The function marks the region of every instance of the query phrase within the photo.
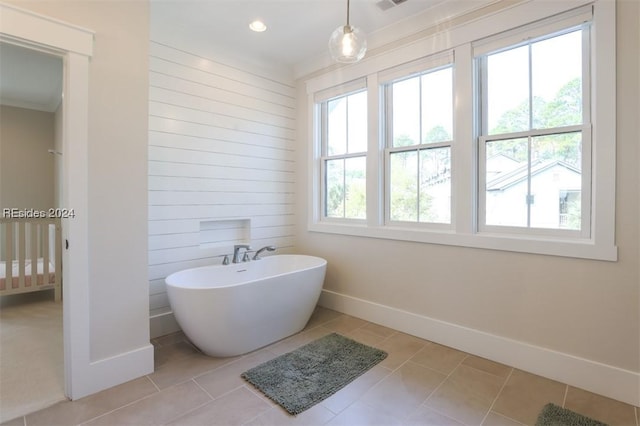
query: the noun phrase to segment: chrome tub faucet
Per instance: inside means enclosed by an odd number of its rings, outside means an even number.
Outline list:
[[[241,263],[240,252],[241,249],[245,249],[245,258],[241,261],[246,261],[247,259],[246,251],[251,250],[251,249],[250,245],[234,245],[234,249],[232,263]]]
[[[253,255],[253,260],[260,260],[260,254],[265,251],[275,251],[277,247],[273,246],[266,246],[256,251],[254,257]]]

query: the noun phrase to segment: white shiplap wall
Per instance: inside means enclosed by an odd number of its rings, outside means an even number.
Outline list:
[[[187,268],[222,262],[219,255],[231,252],[234,244],[240,242],[229,237],[237,235],[237,231],[219,232],[217,241],[211,241],[211,231],[206,234],[207,246],[201,246],[201,222],[219,221],[221,228],[234,225],[248,227],[252,248],[275,244],[280,250],[292,250],[294,241],[295,90],[293,81],[252,71],[247,67],[231,66],[157,42],[152,41],[150,47],[149,138],[149,268],[151,331],[152,337],[174,331],[175,323],[171,315],[164,280],[170,273]]]

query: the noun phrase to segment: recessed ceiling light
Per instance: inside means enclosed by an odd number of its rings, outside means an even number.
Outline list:
[[[257,32],[264,32],[267,28],[265,24],[260,20],[253,20],[255,21],[251,22],[249,26],[252,31]]]

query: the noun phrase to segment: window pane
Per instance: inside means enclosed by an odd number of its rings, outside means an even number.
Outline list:
[[[420,77],[416,77],[393,83],[392,86],[393,130],[393,147],[412,146],[420,143]]]
[[[348,218],[366,219],[366,157],[362,157],[350,158],[345,160],[345,217]]]
[[[327,122],[328,127],[327,144],[327,155],[340,155],[346,153],[347,145],[347,102],[346,97],[343,97],[327,102],[328,113]]]
[[[582,183],[580,159],[581,133],[569,133],[536,137],[532,138],[531,193],[534,199],[530,207],[531,227],[555,229],[572,229],[579,230],[581,226],[581,191]]]
[[[418,199],[417,192],[418,169],[417,164],[417,151],[404,152],[392,153],[390,156],[390,219],[396,221],[417,221],[417,203]]]
[[[529,68],[528,45],[517,48],[489,55],[487,59],[487,80],[488,134],[497,134],[529,130]]]
[[[322,150],[323,156],[332,156],[333,158],[325,160],[324,192],[325,198],[324,213],[325,217],[356,219],[366,218],[366,175],[367,129],[367,94],[365,90],[335,99],[326,102],[327,128],[326,147]],[[346,158],[349,154],[362,153],[362,157]]]
[[[438,71],[422,75],[422,130],[423,134],[422,143],[429,143],[449,141],[453,139],[452,135],[453,121],[453,91],[452,68],[450,67]]]
[[[326,160],[326,209],[325,213],[327,217],[344,217],[344,159],[339,159],[337,160]]]
[[[420,150],[420,187],[419,210],[419,222],[444,223],[450,223],[451,218],[451,178],[450,155],[450,148]]]
[[[350,153],[367,152],[367,96],[365,91],[348,96],[348,148],[347,152]]]
[[[515,226],[527,226],[528,208],[527,204],[528,186],[528,143],[526,138],[512,140],[492,141],[486,143],[486,157],[485,161],[486,179],[486,225]]]
[[[548,39],[532,44],[532,86],[534,103],[533,108],[533,127],[537,129],[582,124],[582,31],[576,31]]]

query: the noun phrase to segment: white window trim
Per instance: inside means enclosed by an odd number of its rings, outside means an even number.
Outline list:
[[[478,123],[478,131],[481,135],[478,139],[479,172],[478,177],[478,232],[548,236],[589,239],[591,234],[591,197],[592,193],[591,182],[592,173],[591,164],[592,143],[590,103],[592,86],[590,67],[591,67],[591,26],[583,23],[592,21],[593,12],[591,7],[585,6],[537,23],[513,30],[499,36],[494,36],[476,43],[472,43],[475,58],[529,43],[540,37],[553,37],[577,30],[582,30],[582,73],[582,81],[590,84],[583,84],[582,105],[584,124],[546,129],[520,131],[509,134],[485,134],[487,116],[486,93],[477,94],[483,99],[481,107],[482,113],[481,123]],[[487,141],[536,137],[536,135],[580,132],[582,136],[582,192],[581,202],[582,220],[580,231],[553,228],[542,229],[531,227],[500,226],[486,224],[486,165],[484,161]],[[477,61],[475,67],[483,67]]]
[[[382,82],[380,86],[382,101],[384,105],[380,114],[384,121],[388,121],[387,115],[391,109],[392,99],[389,95],[393,82],[416,77],[447,68],[454,70],[454,60],[453,51],[442,54],[436,55],[407,65],[403,65],[380,73]],[[436,148],[449,148],[451,151],[456,139],[447,141],[424,143],[408,146],[392,147],[388,142],[393,140],[391,129],[385,128],[381,130],[384,136],[381,140],[383,150],[384,172],[391,171],[391,154],[399,152],[415,152],[419,155],[420,151]],[[384,181],[384,222],[387,227],[413,227],[419,229],[452,230],[452,223],[425,222],[419,221],[403,221],[391,219],[391,178],[387,172]],[[453,194],[451,194],[451,204],[453,204]]]
[[[358,224],[358,223],[365,224],[367,219],[340,217],[331,217],[326,215],[327,195],[326,181],[327,177],[326,162],[332,160],[366,157],[368,152],[347,153],[330,155],[326,152],[328,148],[328,141],[327,137],[328,127],[328,122],[327,105],[330,100],[361,92],[367,92],[366,79],[361,79],[356,81],[323,91],[315,96],[315,121],[320,124],[316,138],[319,143],[320,181],[320,209],[319,216],[321,220],[329,222],[334,221],[337,223],[346,222]],[[342,201],[346,204],[346,198]]]
[[[452,226],[450,230],[422,229],[413,225],[405,227],[401,225],[388,226],[384,225],[383,178],[382,174],[384,158],[380,125],[380,96],[368,96],[369,114],[369,148],[367,162],[367,222],[362,224],[320,221],[319,170],[319,145],[313,143],[308,155],[308,207],[308,231],[366,237],[559,256],[614,261],[618,260],[615,242],[616,112],[616,75],[610,64],[615,64],[615,2],[610,0],[550,2],[534,0],[464,24],[449,30],[445,36],[435,34],[388,52],[367,58],[359,63],[323,74],[307,81],[308,141],[314,141],[319,130],[314,122],[315,93],[366,76],[369,94],[379,94],[379,72],[447,50],[453,50],[456,61],[454,67],[454,91],[468,94],[463,97],[457,96],[454,105],[454,129],[455,141],[452,147]],[[474,138],[473,99],[469,99],[474,83],[472,42],[553,16],[586,5],[592,6],[594,11],[591,34],[591,48],[594,53],[591,65],[593,88],[591,92],[593,125],[592,155],[595,160],[592,169],[592,189],[591,238],[578,239],[559,236],[527,236],[489,232],[477,233],[477,151],[464,144],[477,143]]]

